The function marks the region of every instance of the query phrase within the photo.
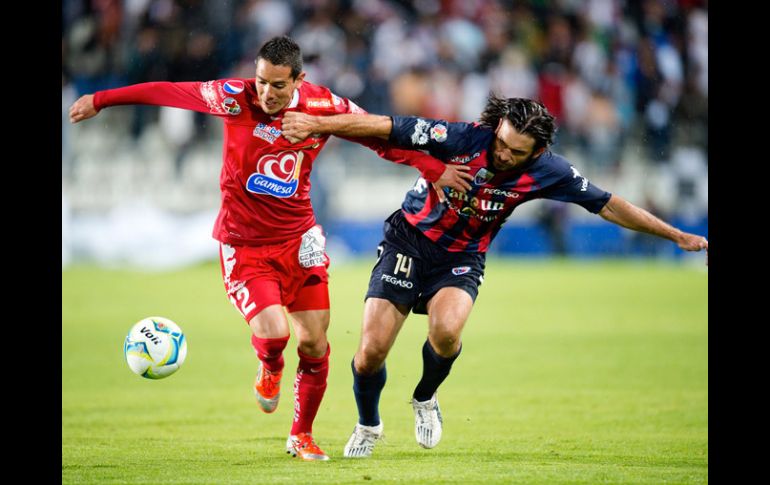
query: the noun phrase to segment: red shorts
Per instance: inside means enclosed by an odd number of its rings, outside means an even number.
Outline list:
[[[328,274],[329,259],[325,251],[325,238],[320,225],[316,225],[300,237],[283,243],[261,246],[243,246],[220,243],[220,262],[224,283],[229,299],[248,322],[263,309],[271,305],[278,304],[286,307],[290,313],[298,311],[329,309]]]

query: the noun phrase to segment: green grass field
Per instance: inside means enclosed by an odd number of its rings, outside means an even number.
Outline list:
[[[286,352],[283,401],[274,415],[259,412],[251,390],[257,362],[248,340],[248,328],[226,298],[216,263],[173,272],[147,273],[79,267],[62,271],[62,483],[206,484],[407,482],[412,483],[708,483],[708,274],[703,268],[654,262],[597,262],[489,260],[484,285],[463,335],[464,351],[438,394],[444,418],[444,437],[436,449],[424,450],[415,443],[410,397],[421,370],[420,350],[426,335],[426,317],[410,316],[388,359],[389,379],[380,403],[387,439],[369,460],[343,459],[341,451],[357,419],[349,364],[358,342],[365,287],[371,262],[331,266],[332,319],[329,336],[332,347],[329,386],[313,430],[318,443],[333,459],[325,463],[305,463],[286,455],[283,448],[292,416],[291,386],[297,361],[293,338]],[[149,381],[130,373],[122,354],[123,340],[132,323],[148,315],[163,315],[182,325],[188,339],[188,357],[183,369],[165,380]]]

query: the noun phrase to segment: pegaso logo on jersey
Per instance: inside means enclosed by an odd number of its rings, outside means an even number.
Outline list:
[[[233,115],[237,115],[241,113],[241,108],[235,99],[231,97],[227,97],[222,101],[222,106],[228,114]]]
[[[267,154],[260,158],[256,165],[256,172],[251,175],[247,181],[246,187],[249,192],[257,194],[266,194],[281,198],[289,197],[296,194],[303,155],[303,152],[284,151],[278,154]]]
[[[587,178],[583,177],[579,172],[574,166],[570,166],[571,169],[573,173],[573,179],[578,177],[582,179],[581,186],[581,191],[587,191],[588,186],[588,182]]]

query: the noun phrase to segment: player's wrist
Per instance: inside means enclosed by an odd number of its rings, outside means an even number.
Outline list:
[[[319,134],[332,134],[330,130],[331,130],[329,123],[327,121],[328,117],[322,116],[310,115],[306,115],[303,120],[302,128],[310,134],[312,133]]]
[[[314,133],[324,134],[329,135],[334,134],[335,129],[334,124],[331,117],[317,116],[314,115],[310,117],[311,131]]]

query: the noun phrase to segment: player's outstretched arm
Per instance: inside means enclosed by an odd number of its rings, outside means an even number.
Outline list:
[[[106,107],[122,105],[146,105],[163,106],[191,110],[225,118],[231,115],[222,107],[220,101],[216,96],[216,84],[224,81],[210,81],[205,83],[197,82],[154,82],[142,83],[100,91],[80,97],[70,108],[69,114],[71,123],[76,123],[95,116]]]
[[[706,238],[701,236],[684,232],[668,224],[645,210],[634,205],[620,197],[614,194],[598,214],[605,219],[626,228],[655,235],[673,241],[682,249],[688,251],[699,251],[703,249],[708,250],[708,242]]]
[[[305,113],[289,111],[285,113],[282,122],[282,135],[293,144],[305,139],[312,134],[333,135],[347,139],[370,138],[388,139],[392,130],[393,124],[390,116],[366,114],[343,114],[328,116],[313,116]],[[443,199],[443,188],[448,187],[463,193],[471,188],[469,181],[474,179],[468,172],[468,167],[457,165],[445,165],[436,159],[419,152],[388,146],[378,142],[374,143],[355,140],[376,151],[381,157],[399,163],[405,163],[420,169],[424,177],[433,184],[439,194],[439,198]]]
[[[285,113],[282,122],[282,128],[283,136],[293,143],[304,140],[312,134],[321,134],[334,135],[342,137],[375,137],[387,140],[392,128],[392,122],[390,116],[366,114],[342,114],[330,116],[314,116],[299,112],[290,111]]]
[[[69,109],[69,118],[71,123],[76,123],[96,116],[98,113],[94,105],[94,94],[88,94],[80,97]]]

